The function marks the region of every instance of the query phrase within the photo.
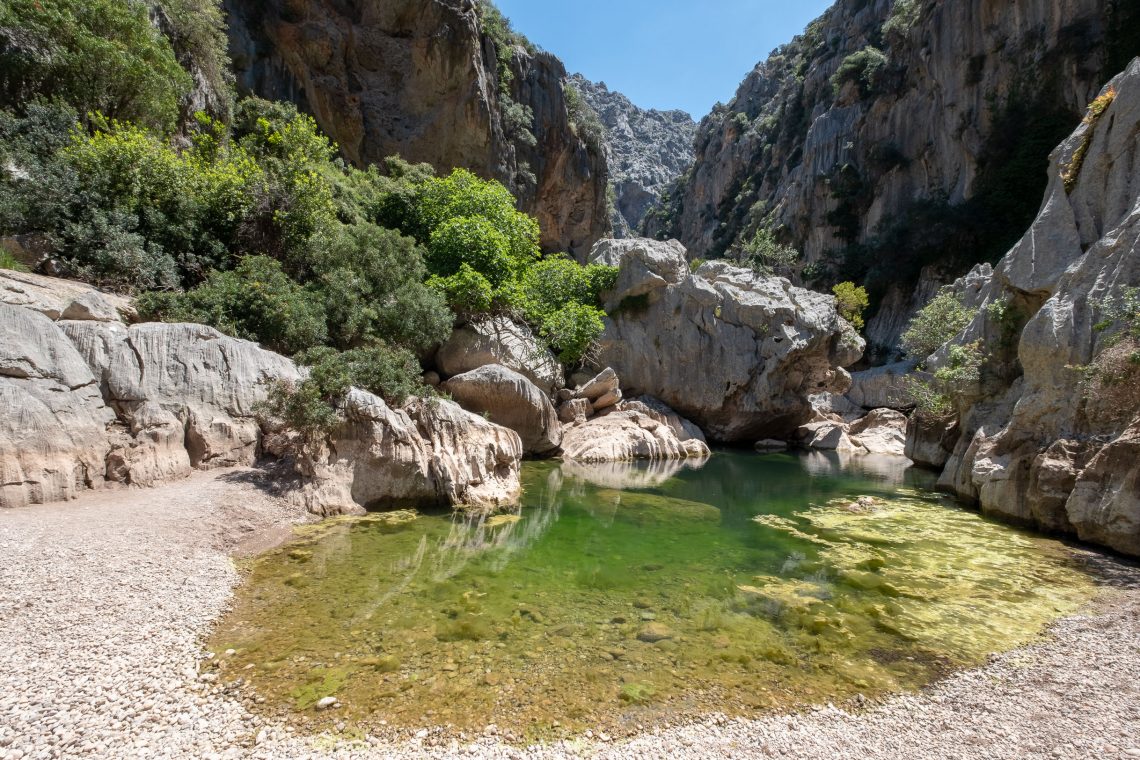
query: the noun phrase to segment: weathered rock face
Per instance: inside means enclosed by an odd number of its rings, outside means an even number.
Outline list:
[[[497,317],[465,325],[455,330],[452,335],[438,350],[435,361],[440,371],[448,376],[461,374],[487,365],[498,364],[521,374],[550,395],[565,384],[563,367],[548,349],[541,345],[528,328],[501,317]]]
[[[916,369],[917,361],[905,361],[852,373],[852,383],[845,396],[852,403],[865,409],[887,408],[901,410],[912,409],[915,404],[908,390],[906,377]]]
[[[764,277],[720,262],[708,262],[691,275],[682,246],[638,239],[600,242],[591,254],[591,261],[620,265],[618,284],[607,297],[610,316],[600,343],[599,360],[615,369],[629,392],[650,394],[693,421],[713,440],[733,442],[785,437],[811,416],[808,394],[829,390],[842,393],[850,381],[842,367],[859,360],[864,343],[837,313],[833,297],[793,287],[786,279]]]
[[[703,459],[710,455],[709,447],[701,440],[696,438],[680,439],[664,415],[640,403],[624,402],[580,424],[570,424],[564,427],[562,445],[564,458],[571,461],[589,463],[652,460]]]
[[[965,345],[977,342],[987,350],[980,385],[961,396],[955,442],[939,484],[964,498],[976,500],[987,513],[1076,535],[1132,554],[1140,553],[1134,464],[1125,457],[1135,449],[1136,424],[1140,416],[1140,372],[1126,357],[1139,348],[1116,327],[1097,329],[1104,316],[1104,300],[1140,284],[1140,130],[1140,63],[1138,59],[1103,92],[1116,95],[1100,117],[1090,119],[1053,153],[1049,189],[1037,219],[1021,241],[999,263],[980,294],[983,309],[954,342]],[[935,436],[912,424],[908,448],[927,448]],[[927,361],[932,368],[946,361],[946,346]],[[1102,382],[1107,373],[1119,373],[1113,382]]]
[[[69,282],[37,278],[35,299],[16,298],[26,305],[11,305],[0,298],[0,508],[72,498],[81,491],[114,482],[144,486],[188,475],[192,469],[253,464],[265,442],[255,408],[266,396],[270,380],[298,381],[302,376],[291,360],[201,325],[148,323],[126,326],[100,292]],[[379,399],[355,390],[350,396],[345,421],[318,457],[301,455],[296,460],[306,478],[295,496],[319,514],[358,512],[375,503],[445,504],[486,507],[509,503],[519,496],[518,464],[523,452],[518,435],[448,402],[413,400],[403,410],[392,410]],[[0,293],[11,294],[8,277],[0,273]]]
[[[81,490],[103,486],[105,469],[104,462],[111,448],[106,429],[116,416],[103,402],[97,381],[76,349],[49,318],[36,311],[0,303],[0,506],[14,506],[73,498]]]
[[[593,109],[606,129],[605,145],[611,183],[615,192],[615,205],[612,220],[614,236],[618,238],[628,237],[638,230],[647,212],[657,204],[666,188],[684,172],[693,161],[693,141],[698,126],[688,113],[678,110],[665,111],[640,109],[621,93],[609,90],[604,83],[594,83],[577,74],[570,77],[570,83]]]
[[[35,274],[0,269],[0,302],[15,306],[20,306],[43,314],[51,320],[66,320],[119,321],[123,318],[133,318],[136,311],[128,298],[104,292],[84,283],[62,280]]]
[[[524,376],[499,365],[488,365],[453,377],[443,385],[443,390],[465,409],[476,414],[487,414],[490,421],[515,431],[521,437],[524,452],[541,456],[557,451],[561,440],[561,428],[557,414],[549,398]]]
[[[538,217],[543,233],[543,249],[582,254],[610,228],[606,207],[607,172],[604,155],[577,136],[570,124],[563,87],[566,72],[560,61],[548,54],[516,47],[511,51],[509,100],[501,92],[495,43],[483,32],[476,4],[465,0],[349,0],[340,3],[226,0],[231,44],[239,90],[270,99],[291,100],[314,117],[352,163],[363,167],[397,153],[409,161],[430,163],[441,172],[459,166],[504,183],[520,200],[520,208]]]
[[[346,402],[346,421],[332,432],[326,445],[297,460],[305,481],[296,496],[310,511],[324,515],[357,514],[374,505],[448,506],[453,505],[477,509],[487,509],[512,503],[519,497],[519,462],[524,451],[518,434],[469,413],[450,401],[413,399],[404,409],[393,409],[377,396],[354,389]]]
[[[1044,176],[1034,168],[1025,182],[1009,181],[1022,166],[1045,168],[1047,152],[1075,125],[1098,88],[1140,50],[1126,50],[1140,17],[1137,4],[1102,0],[1022,0],[1014,9],[1003,0],[918,1],[912,18],[896,0],[840,0],[789,44],[778,49],[747,76],[731,102],[702,120],[695,143],[695,167],[671,194],[672,202],[645,232],[654,237],[677,237],[695,257],[715,257],[749,239],[758,227],[768,227],[804,253],[805,262],[826,265],[831,254],[841,254],[850,244],[867,245],[925,206],[958,205],[989,189],[1006,201],[1037,193]],[[903,281],[883,294],[883,318],[869,322],[868,341],[891,348],[908,317],[942,285],[985,256],[961,262],[973,218],[940,249],[923,258],[908,242],[876,248],[887,263],[881,283]],[[983,246],[997,237],[999,248],[1012,242],[1032,219],[1032,205],[997,219],[978,242]],[[928,216],[914,225],[919,239],[947,220]],[[842,65],[853,74],[836,89],[831,80]],[[923,262],[942,265],[918,277]]]

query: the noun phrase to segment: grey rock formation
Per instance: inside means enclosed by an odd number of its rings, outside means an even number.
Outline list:
[[[600,344],[599,361],[615,369],[629,392],[652,395],[694,422],[714,441],[752,441],[786,436],[810,418],[809,394],[828,390],[843,393],[850,378],[840,367],[858,360],[864,344],[835,310],[835,298],[791,286],[786,279],[764,277],[720,262],[708,262],[691,275],[682,246],[640,239],[598,242],[590,260],[621,265],[617,285],[607,296],[609,316]]]
[[[678,110],[663,111],[639,108],[621,93],[609,90],[604,83],[594,83],[575,73],[569,81],[598,116],[606,131],[605,144],[611,184],[615,192],[614,212],[611,218],[614,236],[620,238],[629,237],[638,231],[645,216],[659,201],[663,192],[693,163],[693,143],[698,125],[688,113]]]
[[[1140,59],[1102,91],[1116,95],[1099,118],[1090,118],[1054,152],[1050,169],[1050,185],[1036,221],[1018,244],[999,262],[979,294],[982,309],[954,343],[979,345],[987,351],[977,388],[958,388],[955,443],[946,463],[939,485],[976,502],[989,514],[1062,531],[1133,554],[1140,553],[1134,465],[1125,458],[1135,447],[1135,427],[1140,415],[1140,370],[1127,358],[1140,347],[1116,325],[1103,331],[1104,299],[1119,296],[1125,287],[1140,287],[1140,135]],[[938,461],[938,424],[925,430],[912,423],[907,448],[925,451],[923,459]],[[948,346],[927,360],[932,369],[947,361]]]
[[[128,298],[104,292],[84,283],[62,280],[35,274],[8,270],[0,270],[0,302],[15,306],[21,306],[43,314],[53,321],[61,319],[70,320],[114,321],[135,317],[135,309]]]
[[[514,503],[520,494],[519,463],[524,451],[518,434],[463,410],[451,401],[413,399],[404,409],[393,409],[377,396],[354,389],[346,402],[345,421],[330,434],[327,444],[298,458],[297,463],[305,482],[294,496],[311,511],[320,515],[359,514],[374,506],[459,506],[475,509],[488,509]]]
[[[114,317],[113,301],[93,289],[70,282],[35,277],[33,291],[2,289],[12,279],[0,277],[0,290],[23,304],[14,306],[0,299],[0,508],[74,498],[80,491],[114,482],[145,486],[188,475],[192,469],[254,464],[266,441],[256,413],[271,381],[299,381],[302,375],[290,360],[202,325],[149,323],[129,326]],[[346,420],[319,451],[293,451],[304,478],[294,497],[321,514],[358,512],[375,503],[451,504],[483,508],[512,502],[519,493],[518,467],[523,451],[518,435],[448,402],[414,399],[401,410],[392,410],[377,397],[353,390],[346,408]],[[268,447],[278,454],[290,449],[287,436],[274,434],[282,440]]]
[[[958,205],[991,186],[1007,201],[1030,195],[1030,204],[984,233],[983,246],[1002,236],[1012,243],[1032,219],[1032,206],[1044,173],[1020,172],[1026,179],[1000,184],[1036,161],[1044,171],[1047,151],[1080,121],[1085,105],[1121,66],[1121,31],[1140,23],[1136,5],[1108,0],[1020,0],[1015,9],[1002,0],[917,1],[912,19],[895,0],[841,0],[747,75],[733,99],[703,119],[696,138],[694,168],[671,194],[672,201],[645,232],[654,237],[678,237],[694,257],[710,258],[738,247],[763,225],[803,252],[806,262],[827,266],[830,255],[842,255],[849,243],[869,244],[923,203]],[[922,257],[908,241],[881,249],[884,317],[869,321],[867,340],[890,349],[908,318],[936,289],[980,259],[951,262],[968,243],[969,224],[940,249]],[[843,67],[861,80],[834,87],[831,78]],[[919,240],[938,230],[932,217],[915,234]],[[923,263],[943,264],[920,277]]]
[[[468,324],[456,329],[448,340],[438,350],[435,359],[438,369],[446,376],[462,374],[486,365],[499,364],[523,375],[546,393],[552,394],[565,384],[564,371],[561,364],[548,349],[540,344],[528,328],[502,316]]]
[[[563,458],[584,463],[617,462],[642,460],[702,459],[711,455],[708,446],[698,438],[679,439],[673,428],[662,415],[641,404],[623,403],[595,416],[584,423],[566,425],[563,430]]]
[[[396,154],[412,162],[427,162],[443,173],[460,166],[503,182],[520,200],[520,207],[539,218],[545,250],[584,254],[609,228],[606,199],[608,179],[604,155],[571,129],[563,86],[566,70],[553,55],[516,45],[506,54],[510,71],[500,74],[495,42],[482,29],[478,4],[465,0],[351,0],[335,3],[275,0],[255,3],[226,0],[231,48],[239,91],[271,99],[292,101],[312,115],[353,164],[364,167]],[[509,76],[509,100],[499,85]]]
[[[887,408],[901,410],[914,408],[914,402],[908,390],[906,377],[916,369],[917,361],[904,361],[851,373],[852,380],[851,385],[846,394],[846,398],[854,404],[865,409]]]
[[[443,384],[443,390],[465,409],[476,414],[486,414],[490,421],[515,431],[521,437],[524,452],[535,455],[547,455],[557,450],[561,441],[561,428],[558,416],[549,398],[524,376],[500,365],[488,365],[456,376]]]
[[[17,506],[72,498],[83,489],[102,487],[105,477],[105,460],[111,448],[106,429],[116,416],[103,402],[98,382],[72,344],[47,316],[32,310],[0,303],[0,506]]]

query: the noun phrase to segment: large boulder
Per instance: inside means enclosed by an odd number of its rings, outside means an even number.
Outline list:
[[[437,399],[414,399],[403,409],[393,409],[379,397],[354,388],[345,404],[345,420],[329,436],[327,442],[297,459],[304,482],[294,496],[311,511],[323,515],[363,513],[368,507],[423,506],[459,506],[486,509],[515,503],[520,495],[519,463],[524,451],[518,434],[466,411],[454,403]]]
[[[105,479],[105,461],[111,447],[107,426],[115,420],[115,413],[104,403],[98,382],[80,354],[52,320],[39,311],[0,303],[0,508],[74,498],[82,489],[102,487]]]
[[[551,395],[565,384],[564,369],[548,348],[541,345],[530,330],[504,317],[497,317],[467,324],[456,329],[438,351],[435,358],[438,369],[446,376],[454,376],[491,364],[502,365],[523,375],[546,393]]]
[[[886,408],[900,410],[908,410],[914,408],[915,404],[908,387],[908,376],[916,370],[917,362],[910,360],[851,373],[851,385],[846,394],[846,398],[852,403],[865,409],[873,409]]]
[[[699,438],[679,439],[672,426],[663,416],[643,405],[624,402],[580,424],[569,424],[564,427],[562,445],[564,459],[585,463],[702,458],[710,455],[709,447]]]
[[[0,270],[0,302],[15,306],[20,306],[43,314],[52,320],[87,320],[113,322],[120,321],[122,316],[134,317],[135,310],[129,298],[103,292],[88,284],[10,270]]]
[[[1099,450],[1095,457],[1075,475],[1071,491],[1065,503],[1065,512],[1076,533],[1082,540],[1105,545],[1121,552],[1135,556],[1140,555],[1140,416],[1122,434]]]
[[[838,368],[859,360],[864,343],[838,314],[833,297],[794,287],[785,279],[764,276],[720,262],[708,262],[691,275],[683,247],[676,243],[639,239],[598,242],[589,260],[620,266],[617,284],[607,296],[608,320],[600,342],[599,361],[617,371],[629,395],[651,394],[696,423],[714,440],[730,442],[785,437],[811,417],[809,394],[827,391],[843,393],[850,377]]]
[[[873,409],[869,414],[849,425],[848,432],[854,444],[870,454],[886,454],[903,456],[905,452],[907,417],[896,409]]]
[[[485,414],[490,421],[513,430],[521,437],[524,450],[527,454],[546,455],[557,450],[561,441],[561,428],[558,416],[549,398],[524,376],[500,365],[487,365],[456,376],[443,384],[443,390],[465,409],[478,414]]]

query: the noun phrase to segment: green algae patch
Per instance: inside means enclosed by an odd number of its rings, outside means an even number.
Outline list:
[[[700,470],[686,470],[638,491],[593,486],[615,479],[572,476],[551,462],[524,465],[524,506],[518,515],[397,515],[330,521],[258,559],[211,643],[215,651],[237,650],[218,664],[223,680],[239,678],[266,701],[265,710],[295,715],[310,730],[341,721],[362,728],[448,726],[456,733],[495,725],[532,740],[588,727],[615,731],[705,712],[742,714],[919,687],[953,669],[980,664],[988,654],[1029,642],[1053,620],[1078,608],[1093,593],[1093,583],[1060,543],[995,524],[931,492],[922,472],[856,472],[810,458],[722,453]],[[340,700],[337,710],[319,711],[312,707],[327,696]]]

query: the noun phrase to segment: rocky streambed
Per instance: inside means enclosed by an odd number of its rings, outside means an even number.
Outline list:
[[[451,730],[430,718],[415,728],[381,723],[365,731],[351,725],[347,702],[320,715],[313,706],[290,718],[278,713],[246,666],[217,668],[218,661],[239,661],[248,653],[204,647],[205,637],[233,603],[231,593],[242,577],[228,555],[241,546],[260,548],[283,527],[313,519],[272,494],[270,483],[257,471],[223,469],[155,489],[89,493],[70,503],[13,509],[0,513],[0,672],[0,758],[41,757],[438,757],[466,754],[491,757],[640,756],[665,753],[696,757],[783,754],[790,756],[1127,757],[1140,722],[1135,689],[1139,674],[1140,610],[1134,569],[1110,559],[1078,551],[1074,555],[1101,588],[1094,600],[1057,624],[1037,642],[943,681],[916,695],[864,701],[854,694],[818,695],[839,705],[786,714],[784,709],[755,718],[717,716],[707,705],[680,703],[667,718],[634,710],[632,720],[588,722],[545,744],[527,746],[522,731],[487,725]],[[629,604],[631,636],[622,638],[622,650],[644,648],[652,657],[676,654],[639,634],[653,622],[691,636],[672,610],[654,598],[647,609]],[[528,614],[521,625],[542,630],[541,643],[523,649],[533,657],[498,684],[502,688],[556,654],[557,605]],[[442,681],[464,677],[468,663],[451,655],[456,671],[441,669]],[[858,505],[829,512],[832,520],[862,520]],[[643,473],[639,486],[660,487],[662,473]],[[702,510],[676,516],[671,518],[703,525]],[[599,475],[608,482],[588,487],[613,491],[615,473]],[[526,519],[514,524],[517,538],[527,531]],[[484,676],[480,691],[500,693]],[[339,623],[329,618],[318,623],[335,632]],[[638,594],[660,595],[660,584]],[[640,621],[643,612],[660,616],[655,621]],[[1054,572],[1077,572],[1062,564]],[[450,643],[435,642],[440,654]]]

